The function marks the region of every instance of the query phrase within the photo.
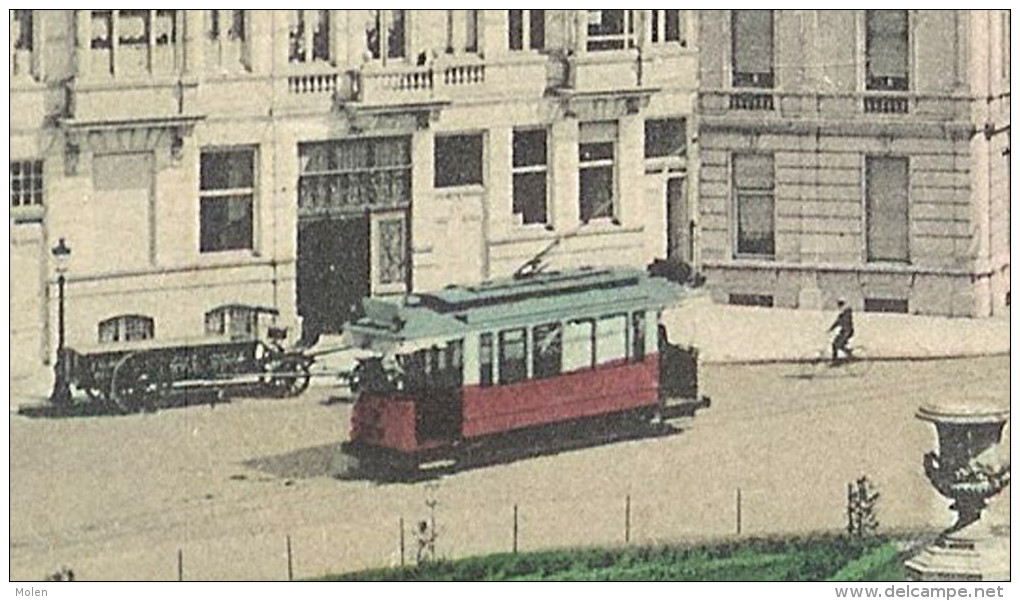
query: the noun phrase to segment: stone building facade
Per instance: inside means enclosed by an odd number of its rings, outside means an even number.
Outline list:
[[[682,10],[131,10],[11,11],[11,321],[12,369],[16,374],[50,360],[56,345],[56,266],[50,250],[63,238],[71,251],[66,270],[66,341],[73,348],[135,338],[180,339],[251,325],[251,315],[234,305],[275,307],[289,332],[335,332],[361,295],[403,293],[510,274],[531,256],[563,238],[549,262],[553,268],[589,264],[642,264],[665,255],[692,260],[697,161],[692,156],[699,47],[696,14]]]
[[[811,10],[733,11],[699,11],[700,75],[698,152],[700,161],[698,262],[707,276],[716,299],[725,302],[783,307],[832,308],[839,296],[865,310],[982,317],[1006,309],[1009,289],[1009,11],[927,10]]]
[[[50,250],[62,238],[72,250],[66,273],[66,343],[77,348],[134,338],[178,339],[251,326],[252,315],[234,305],[274,307],[292,335],[336,331],[360,296],[394,294],[507,275],[560,239],[549,265],[643,264],[662,256],[695,264],[720,302],[806,308],[830,307],[840,295],[862,309],[979,317],[1004,310],[1009,288],[1009,11],[639,10],[18,10],[10,12],[10,213],[12,369],[16,374],[48,362],[56,345],[56,266]]]

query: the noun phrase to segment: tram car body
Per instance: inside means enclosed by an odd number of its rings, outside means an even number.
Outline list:
[[[360,468],[417,469],[425,463],[483,455],[486,447],[516,448],[525,453],[555,443],[566,427],[609,434],[626,423],[651,424],[668,407],[691,415],[709,402],[697,392],[696,351],[670,346],[660,325],[661,311],[694,293],[688,288],[632,268],[581,269],[484,282],[475,286],[451,286],[439,291],[391,300],[371,298],[363,300],[364,316],[345,327],[354,344],[377,351],[378,355],[360,360],[353,379],[357,391],[345,453],[358,459]]]

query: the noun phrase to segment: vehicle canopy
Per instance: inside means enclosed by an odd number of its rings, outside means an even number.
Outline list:
[[[345,330],[358,346],[386,352],[396,347],[406,352],[463,337],[470,333],[575,319],[592,318],[607,314],[646,310],[660,310],[678,303],[695,292],[687,287],[659,277],[653,277],[637,268],[580,268],[568,270],[544,272],[522,277],[489,280],[476,285],[452,285],[438,291],[390,299],[368,298],[363,300],[364,316],[346,325]]]

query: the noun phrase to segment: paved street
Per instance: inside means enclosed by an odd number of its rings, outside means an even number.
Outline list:
[[[49,420],[11,416],[11,579],[36,579],[67,565],[82,579],[176,579],[179,549],[186,579],[286,579],[286,536],[291,537],[295,577],[399,563],[398,519],[408,525],[407,556],[415,554],[409,525],[429,515],[425,500],[435,498],[439,554],[451,557],[510,549],[514,503],[520,507],[520,548],[623,543],[625,496],[631,495],[632,542],[673,541],[732,535],[735,529],[735,490],[741,489],[743,534],[841,529],[844,522],[846,482],[865,474],[882,492],[878,515],[883,528],[929,528],[949,524],[948,502],[937,497],[921,472],[921,456],[936,442],[932,427],[912,417],[918,404],[932,398],[970,399],[987,395],[1005,401],[1009,395],[1009,358],[994,357],[953,360],[873,363],[863,376],[827,368],[807,374],[804,366],[781,364],[756,366],[712,365],[702,370],[703,389],[714,401],[677,436],[609,445],[459,473],[429,483],[381,485],[362,481],[341,481],[328,477],[335,444],[346,434],[349,405],[320,405],[321,387],[290,401],[247,399],[214,408],[198,407],[119,417]],[[1008,516],[1008,489],[990,510]]]

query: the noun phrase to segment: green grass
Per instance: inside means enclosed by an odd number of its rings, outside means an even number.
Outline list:
[[[903,581],[908,578],[901,560],[901,554],[895,543],[886,543],[866,552],[856,559],[846,564],[835,574],[827,579],[830,581]]]
[[[883,539],[858,540],[834,536],[808,538],[758,539],[699,546],[653,546],[612,549],[574,549],[515,554],[500,554],[429,563],[424,565],[326,576],[324,580],[365,581],[507,581],[516,580],[539,581],[805,581],[840,580],[844,581],[902,579],[903,575],[895,545]]]

